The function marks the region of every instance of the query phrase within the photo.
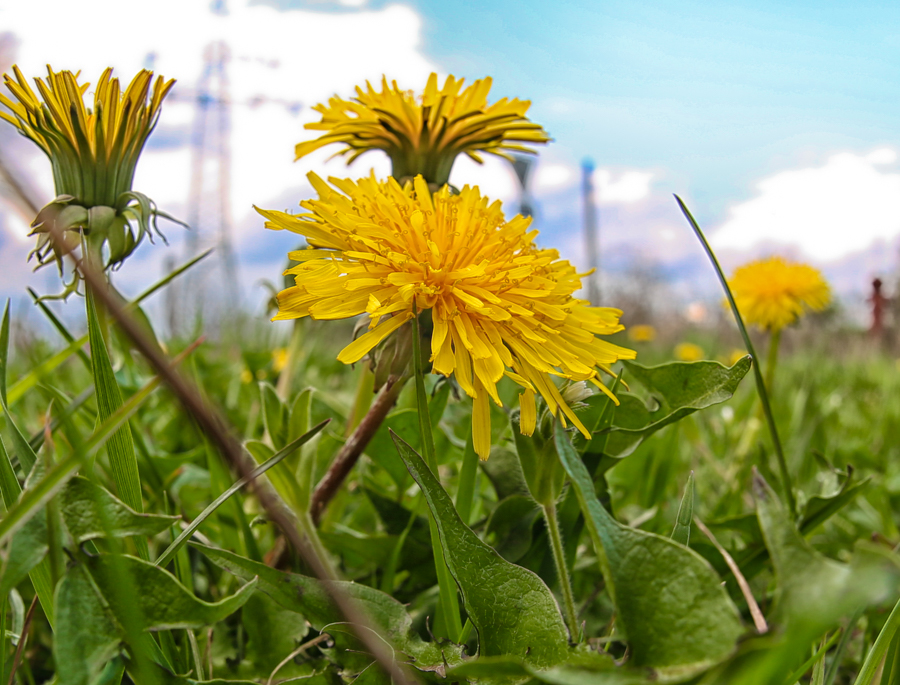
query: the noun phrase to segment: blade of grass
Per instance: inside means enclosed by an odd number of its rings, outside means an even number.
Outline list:
[[[84,444],[75,446],[72,454],[53,465],[35,485],[24,491],[16,503],[10,507],[0,521],[0,545],[2,545],[34,515],[40,507],[62,487],[74,473],[77,468],[87,462],[103,445],[143,404],[160,383],[160,377],[156,376],[127,400],[103,422],[97,428]],[[183,360],[185,356],[193,350],[193,345],[172,361],[176,364]]]
[[[898,601],[875,640],[866,657],[853,685],[872,685],[874,678],[895,634],[900,626],[900,601]]]
[[[759,361],[759,357],[756,352],[723,271],[705,236],[690,211],[678,195],[674,196],[680,208],[701,244],[715,270],[726,296],[747,350],[752,357],[754,374],[757,389],[766,419],[767,425],[775,450],[781,474],[782,484],[790,511],[796,519],[797,510],[791,481],[781,441],[779,437]]]
[[[92,289],[88,287],[85,299],[95,391],[99,420],[104,421],[123,405],[122,395],[112,367],[106,343],[102,332]],[[119,496],[128,506],[138,513],[143,511],[140,476],[130,427],[126,421],[111,437],[106,445],[111,474]],[[146,541],[142,538],[135,538],[139,555],[146,560],[150,557]]]
[[[478,457],[474,449],[474,444],[470,428],[466,442],[459,479],[459,487],[457,492],[456,507],[461,518],[466,525],[470,523],[478,465]]]
[[[207,518],[222,504],[243,487],[279,463],[297,449],[310,440],[323,429],[332,419],[326,419],[301,436],[290,443],[268,460],[256,468],[246,477],[240,479],[218,497],[198,515],[172,543],[154,563],[158,566],[165,566]]]
[[[828,649],[832,646],[839,636],[839,631],[835,631],[817,650],[812,656],[797,669],[784,681],[784,685],[796,685],[802,676],[821,659],[823,658]]]
[[[89,336],[86,334],[74,340],[67,346],[40,364],[25,376],[20,379],[9,388],[8,405],[13,406],[19,400],[45,376],[53,371],[80,350],[82,355],[87,356],[82,349],[89,341]],[[125,311],[130,311],[141,303],[145,299],[157,291],[186,270],[209,255],[213,251],[210,249],[179,267],[136,297],[135,299],[124,307]]]
[[[54,589],[50,565],[46,557],[28,574],[49,623],[53,627],[55,618],[53,597]],[[8,512],[20,497],[22,490],[13,470],[6,447],[0,437],[0,492],[5,506]]]
[[[844,654],[849,644],[854,629],[865,609],[860,608],[851,616],[845,629],[841,634],[841,638],[826,672],[823,685],[833,685],[839,668],[843,659]]]
[[[462,633],[462,626],[457,595],[457,586],[446,565],[438,531],[433,515],[429,512],[429,523],[434,559],[438,580],[440,599],[447,637],[456,641]],[[412,321],[413,353],[417,406],[422,444],[423,458],[435,476],[439,478],[437,462],[427,396],[425,389],[420,335],[418,323],[418,313],[414,304]]]

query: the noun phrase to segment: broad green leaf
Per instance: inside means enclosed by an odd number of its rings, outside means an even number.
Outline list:
[[[486,461],[481,461],[480,465],[493,485],[498,502],[510,496],[519,494],[528,495],[528,488],[517,453],[503,447],[493,446],[491,452],[491,457]]]
[[[53,653],[57,668],[58,685],[86,685],[94,683],[106,664],[119,650],[120,635],[113,618],[109,615],[96,591],[90,578],[83,566],[77,565],[70,569],[60,583],[56,596],[56,609],[57,623],[54,635]]]
[[[288,409],[282,401],[274,387],[269,382],[261,382],[259,386],[263,420],[266,431],[273,445],[277,448],[284,444],[288,418]]]
[[[366,454],[377,464],[385,469],[400,489],[404,488],[410,483],[408,473],[394,446],[390,436],[390,430],[409,440],[411,444],[419,445],[419,421],[416,409],[398,409],[389,414],[374,435],[365,450]]]
[[[409,471],[422,490],[436,522],[447,565],[460,589],[469,618],[479,633],[479,652],[484,656],[511,655],[521,657],[538,667],[550,666],[565,660],[568,644],[567,632],[555,599],[543,581],[535,573],[508,562],[482,541],[461,521],[450,498],[420,456],[400,438],[393,436],[397,448]]]
[[[680,544],[687,546],[690,542],[691,524],[693,517],[694,483],[693,472],[690,472],[683,496],[677,513],[675,526],[672,533],[671,538]]]
[[[51,627],[55,622],[54,609],[52,576],[49,563],[44,559],[48,551],[47,522],[44,509],[39,506],[29,512],[30,516],[12,538],[5,562],[0,570],[0,597],[6,597],[10,590],[19,584],[26,575],[30,575],[31,580]],[[6,519],[10,516],[9,510],[13,509],[23,491],[16,477],[5,445],[0,437],[0,495],[7,510]],[[35,475],[37,469],[33,469],[31,475]]]
[[[774,611],[778,620],[792,631],[807,630],[814,634],[823,631],[839,618],[858,608],[887,598],[897,585],[897,571],[890,560],[873,554],[874,550],[867,548],[858,548],[851,564],[836,562],[816,552],[802,536],[776,494],[760,475],[755,474],[753,485],[760,525],[775,571],[777,586]]]
[[[256,582],[252,579],[231,596],[217,602],[210,603],[199,599],[170,573],[152,564],[132,556],[113,554],[104,554],[87,559],[87,567],[117,617],[128,611],[136,611],[143,630],[158,630],[178,628],[196,628],[212,624],[224,619],[242,606],[254,590]],[[140,589],[136,594],[122,597],[121,586],[129,586]]]
[[[9,506],[4,517],[0,518],[0,545],[13,534],[28,522],[52,496],[56,494],[73,475],[74,471],[88,460],[130,417],[146,400],[159,383],[159,377],[154,377],[109,417],[98,426],[87,441],[77,449],[75,453],[56,463],[36,482],[27,488],[13,505]]]
[[[612,426],[608,432],[595,436],[586,451],[593,452],[601,440],[606,440],[604,453],[610,457],[621,458],[631,454],[643,440],[664,427],[680,420],[701,409],[724,402],[732,397],[738,385],[751,368],[751,360],[748,356],[741,359],[730,368],[714,361],[675,362],[653,367],[647,367],[628,361],[623,362],[631,377],[646,388],[657,407],[651,411],[642,400],[629,393],[619,393],[620,406],[615,410]]]
[[[301,614],[283,608],[264,593],[258,592],[252,595],[242,609],[242,623],[247,634],[247,658],[259,674],[266,676],[301,643],[308,632],[308,628],[305,617]],[[296,668],[289,664],[279,672],[279,679],[298,674]]]
[[[95,391],[98,408],[98,418],[100,422],[106,421],[113,413],[123,405],[122,395],[113,371],[103,334],[101,331],[93,296],[89,289],[86,297],[87,315]],[[130,507],[137,512],[143,512],[140,477],[130,427],[126,421],[107,441],[107,452],[113,479],[120,498]]]
[[[500,502],[491,514],[486,527],[486,535],[494,537],[493,548],[507,561],[515,563],[529,550],[532,544],[532,529],[540,513],[540,508],[531,497],[523,495],[511,495]]]
[[[66,485],[61,494],[61,510],[66,525],[74,541],[79,544],[87,540],[105,537],[153,536],[161,532],[178,520],[178,517],[138,513],[116,498],[105,489],[80,476],[76,476]]]
[[[524,681],[544,683],[548,685],[647,685],[652,682],[644,673],[616,665],[612,657],[602,653],[582,653],[572,650],[568,663],[545,669],[538,669],[521,659],[507,656],[484,657],[468,660],[464,663],[451,669],[448,674],[450,678],[461,677],[477,682],[520,682]]]
[[[760,683],[785,683],[788,675],[799,666],[807,649],[841,618],[874,603],[896,597],[898,589],[898,569],[894,558],[877,548],[858,545],[850,564],[840,563],[827,558],[815,551],[802,536],[776,494],[759,475],[755,473],[753,483],[759,522],[775,570],[776,586],[775,601],[770,622],[774,624],[774,638],[768,638],[763,649],[751,650],[747,644],[748,656],[723,670],[719,681],[735,685],[756,685]]]
[[[699,672],[727,658],[733,651],[743,629],[738,612],[711,566],[695,552],[671,539],[625,526],[613,519],[596,497],[591,477],[565,431],[557,424],[555,439],[560,458],[575,490],[605,578],[629,643],[633,665],[654,668],[661,680],[675,679]]]
[[[303,575],[283,572],[227,551],[192,543],[193,547],[199,550],[215,563],[240,578],[247,580],[258,577],[259,589],[283,607],[303,615],[315,629],[321,631],[324,627],[344,620],[320,581]],[[460,663],[462,659],[459,646],[423,642],[412,629],[412,620],[402,604],[389,595],[366,585],[343,581],[335,581],[336,586],[360,606],[394,649],[407,655],[414,666],[420,670],[442,672],[444,665]]]
[[[45,567],[46,578],[35,572],[48,553],[47,521],[42,509],[39,515],[33,517],[13,536],[0,575],[0,597],[6,597],[11,589],[15,587],[32,573],[32,581],[37,589],[39,583],[45,584],[38,591],[43,607],[45,599],[51,609],[50,614],[52,618],[52,590],[49,567]]]

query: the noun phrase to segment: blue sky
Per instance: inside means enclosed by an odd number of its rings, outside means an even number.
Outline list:
[[[266,104],[234,107],[232,209],[243,279],[249,292],[260,278],[276,279],[291,237],[264,231],[251,205],[288,209],[310,194],[306,172],[353,176],[390,171],[378,154],[366,155],[349,170],[323,152],[293,163],[292,144],[311,135],[301,125],[315,118],[309,107],[336,92],[349,97],[355,84],[387,74],[409,88],[420,88],[431,70],[472,79],[493,76],[493,96],[532,99],[530,115],[556,139],[541,152],[534,185],[541,236],[576,262],[582,257],[578,168],[584,156],[596,162],[604,271],[652,268],[681,283],[685,299],[715,290],[699,251],[670,195],[684,196],[730,266],[761,252],[779,252],[814,261],[842,291],[859,291],[870,277],[895,269],[900,230],[899,106],[900,5],[872,3],[674,2],[435,2],[419,0],[227,0],[228,14],[212,14],[208,0],[158,0],[149,14],[145,5],[108,0],[0,2],[0,24],[15,37],[18,60],[27,73],[40,74],[45,63],[94,74],[110,63],[126,78],[154,53],[156,69],[179,80],[174,93],[186,95],[165,105],[156,144],[142,158],[135,183],[173,214],[185,216],[190,163],[186,142],[194,113],[190,97],[209,41],[225,40],[234,56],[229,67],[233,99],[246,103],[263,94]],[[5,268],[0,273],[0,291],[19,286],[29,278],[20,263],[27,250],[22,220],[0,204],[0,232]],[[454,183],[474,182],[515,209],[516,191],[511,171],[498,161],[479,169],[462,161],[454,171]],[[165,256],[185,257],[180,229],[170,229],[173,248],[141,248],[130,271],[144,281],[161,271]],[[104,42],[80,40],[98,15],[141,23],[142,32],[106,32]],[[45,163],[17,140],[16,155],[46,196],[52,189]],[[214,227],[199,225],[207,245],[214,242]],[[51,8],[59,20],[50,25],[40,20]],[[0,132],[0,145],[12,145],[9,130]],[[281,103],[302,101],[300,114]],[[48,289],[48,276],[31,282]]]

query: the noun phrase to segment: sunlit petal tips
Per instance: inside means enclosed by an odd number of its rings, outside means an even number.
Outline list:
[[[830,288],[821,273],[813,267],[805,264],[789,262],[778,256],[751,262],[736,269],[729,283],[739,310],[747,323],[752,324],[769,331],[777,331],[795,322],[809,310],[820,311],[827,307],[831,299]]]
[[[554,250],[538,248],[529,219],[518,215],[507,221],[499,203],[482,196],[478,188],[465,186],[457,196],[446,186],[433,194],[421,177],[402,186],[393,177],[382,183],[373,177],[356,181],[330,179],[331,187],[312,173],[309,178],[320,197],[300,203],[305,212],[298,215],[260,209],[268,228],[293,231],[306,237],[310,250],[290,253],[297,264],[287,270],[296,284],[278,294],[279,319],[299,318],[336,319],[368,314],[370,329],[341,351],[337,359],[346,363],[357,362],[413,316],[413,310],[429,311],[432,319],[431,360],[434,373],[454,375],[463,391],[474,399],[473,438],[477,453],[486,459],[490,449],[490,401],[500,406],[497,384],[505,374],[521,387],[521,430],[529,435],[536,425],[535,393],[542,396],[550,411],[589,434],[549,376],[576,381],[590,381],[609,394],[599,374],[619,359],[633,359],[636,353],[597,337],[622,331],[618,309],[593,307],[573,295],[581,286],[581,275]]]
[[[367,82],[365,89],[357,87],[355,99],[345,100],[336,96],[314,108],[322,117],[320,121],[307,124],[304,128],[326,132],[317,138],[297,144],[295,152],[298,159],[322,147],[335,143],[344,146],[337,154],[347,156],[348,164],[367,151],[381,149],[391,158],[394,177],[401,178],[422,174],[428,182],[442,185],[448,181],[451,168],[457,155],[463,152],[481,164],[480,152],[509,158],[509,152],[533,152],[527,145],[547,143],[550,139],[541,126],[530,121],[525,116],[530,106],[530,101],[503,98],[489,105],[487,101],[492,82],[490,78],[476,81],[463,90],[464,80],[448,76],[442,88],[438,86],[438,75],[432,72],[423,92],[419,95],[383,78],[380,92]]]

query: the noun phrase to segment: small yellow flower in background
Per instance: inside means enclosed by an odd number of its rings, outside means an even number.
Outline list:
[[[93,108],[86,107],[84,97],[91,84],[78,82],[78,75],[68,71],[54,72],[49,66],[47,79],[34,78],[40,98],[31,88],[18,67],[13,66],[13,77],[4,73],[4,82],[13,99],[0,94],[0,101],[11,113],[0,111],[0,115],[41,148],[51,161],[57,198],[43,208],[32,225],[39,238],[34,252],[40,265],[46,264],[52,252],[59,264],[60,256],[54,251],[48,228],[53,224],[62,231],[83,229],[93,253],[99,255],[104,241],[110,250],[106,266],[116,266],[129,256],[146,235],[152,239],[150,224],[156,229],[156,216],[170,217],[158,211],[149,198],[132,190],[134,172],[145,142],[158,121],[162,102],[175,82],[159,76],[154,83],[152,71],[141,70],[123,92],[109,68],[104,71],[94,89]],[[136,236],[128,220],[137,221],[138,231]]]
[[[240,377],[242,384],[248,384],[252,382],[254,377],[252,373],[249,369],[245,368],[241,371]]]
[[[809,265],[789,262],[779,256],[751,262],[736,269],[729,283],[739,310],[746,323],[755,325],[762,329],[775,332],[795,322],[809,310],[819,311],[825,308],[831,300],[830,288],[820,272]]]
[[[345,147],[336,154],[348,156],[348,164],[369,150],[382,150],[391,158],[394,177],[399,179],[422,174],[428,182],[440,185],[448,182],[451,168],[457,155],[463,152],[480,164],[482,152],[509,158],[509,152],[534,152],[521,143],[541,144],[551,140],[540,125],[530,122],[525,116],[531,102],[504,98],[490,105],[486,102],[492,83],[491,78],[479,79],[463,90],[464,80],[449,76],[439,88],[437,74],[431,73],[422,95],[416,96],[413,91],[400,89],[395,81],[390,84],[383,77],[381,91],[376,91],[368,81],[365,89],[357,86],[355,99],[347,100],[334,96],[327,105],[320,104],[313,108],[322,115],[321,121],[305,124],[306,129],[326,131],[325,135],[296,145],[296,159],[329,144],[338,143]]]
[[[703,359],[705,354],[703,349],[694,343],[684,342],[677,345],[674,350],[674,355],[678,361],[692,362]]]
[[[370,316],[369,330],[340,351],[338,359],[347,364],[357,362],[413,317],[414,304],[419,312],[430,311],[432,321],[431,358],[434,373],[455,376],[461,388],[473,399],[473,439],[476,452],[485,460],[490,453],[490,399],[502,407],[496,385],[506,375],[520,386],[521,432],[531,434],[536,427],[536,394],[542,396],[553,415],[560,413],[587,436],[591,437],[549,376],[589,382],[615,399],[598,374],[620,359],[633,359],[636,353],[596,337],[621,331],[620,309],[593,307],[572,295],[581,288],[581,275],[554,250],[537,248],[529,218],[518,216],[506,221],[499,202],[491,202],[475,187],[465,186],[457,196],[446,186],[433,194],[421,176],[402,186],[393,178],[381,183],[373,177],[357,181],[329,179],[337,191],[313,173],[308,176],[320,198],[300,203],[307,212],[297,215],[259,209],[270,229],[289,230],[306,237],[310,248],[288,253],[298,264],[285,273],[295,276],[295,286],[278,293],[278,320],[310,316],[317,319],[342,319],[363,314]]]
[[[655,340],[657,334],[656,330],[652,325],[644,324],[640,324],[629,327],[627,333],[629,340],[636,342],[650,342]]]
[[[277,349],[272,352],[273,366],[274,373],[280,373],[286,368],[288,360],[288,352],[287,348],[282,347]]]
[[[732,366],[748,354],[746,350],[736,348],[730,352],[728,359],[728,365]]]

